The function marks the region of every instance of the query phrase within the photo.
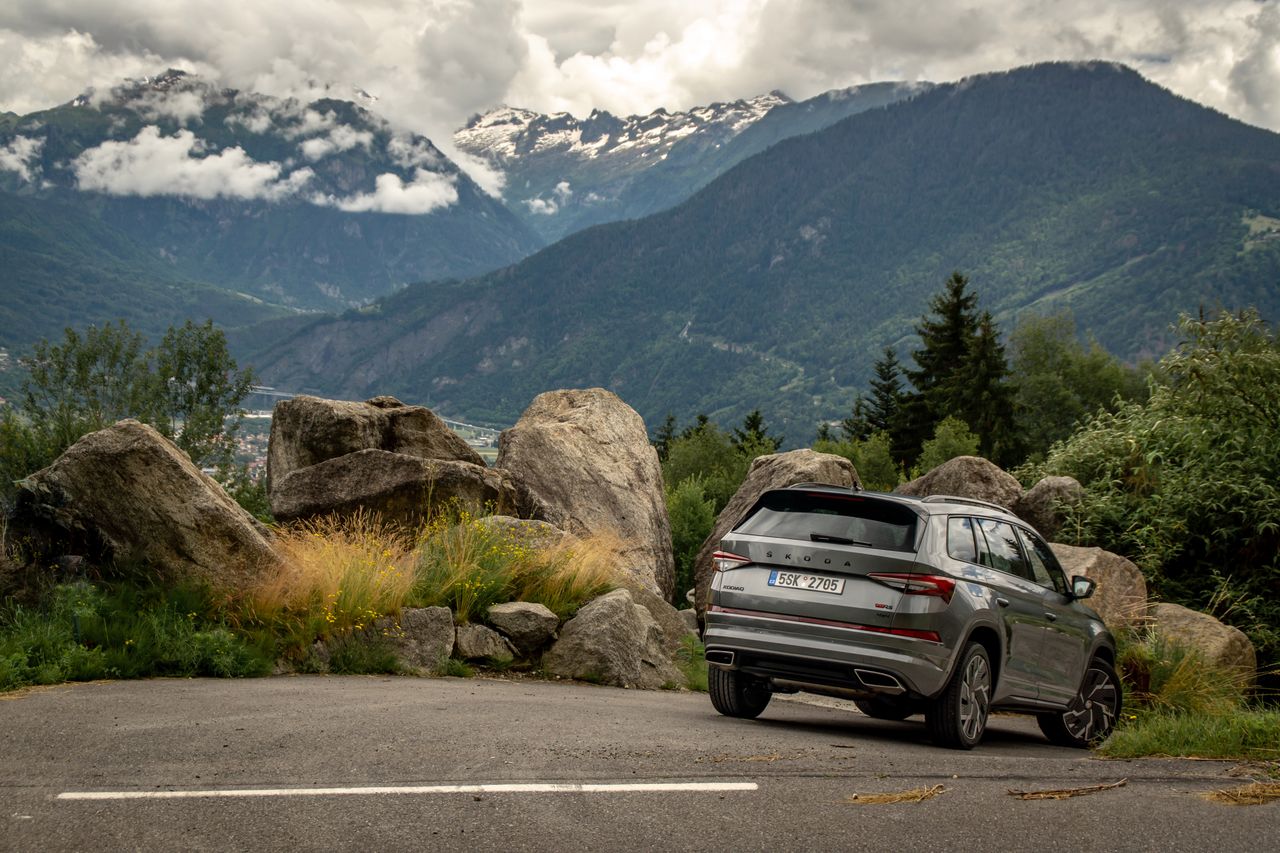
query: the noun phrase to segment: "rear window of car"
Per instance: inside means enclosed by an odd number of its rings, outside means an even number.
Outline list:
[[[849,544],[886,550],[914,551],[918,518],[910,509],[892,502],[852,495],[847,496],[801,491],[777,491],[764,494],[751,514],[735,530],[741,533],[805,541],[829,542],[833,544]]]

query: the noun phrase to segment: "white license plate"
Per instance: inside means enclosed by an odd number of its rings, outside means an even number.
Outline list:
[[[844,590],[845,579],[775,570],[771,571],[768,581],[768,585],[778,587],[813,591],[840,595]]]

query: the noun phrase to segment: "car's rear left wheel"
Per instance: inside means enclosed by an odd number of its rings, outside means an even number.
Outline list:
[[[971,749],[981,742],[989,714],[993,680],[988,653],[980,643],[971,640],[966,647],[951,680],[941,694],[926,708],[926,723],[933,741],[941,746],[958,749]]]
[[[762,680],[750,677],[738,671],[721,669],[713,666],[708,669],[708,691],[713,705],[717,711],[724,715],[738,718],[751,719],[760,715],[770,701],[771,695],[766,684]]]

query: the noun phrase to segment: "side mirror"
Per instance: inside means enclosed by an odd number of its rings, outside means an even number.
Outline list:
[[[1086,599],[1092,596],[1096,589],[1096,582],[1092,579],[1088,577],[1080,575],[1076,575],[1071,577],[1072,587],[1072,595],[1076,600]]]

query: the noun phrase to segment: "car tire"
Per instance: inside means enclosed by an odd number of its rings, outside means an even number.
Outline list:
[[[932,739],[937,745],[955,749],[972,749],[982,740],[989,712],[993,685],[991,664],[986,650],[979,642],[971,641],[965,647],[955,671],[945,689],[926,708],[926,724]]]
[[[771,694],[762,680],[752,678],[737,671],[710,667],[708,674],[708,691],[713,705],[718,712],[727,716],[746,719],[754,719],[761,714],[771,699]]]
[[[1098,744],[1110,734],[1119,718],[1122,705],[1122,693],[1119,679],[1113,666],[1104,660],[1094,658],[1087,669],[1079,690],[1066,710],[1062,712],[1041,714],[1037,717],[1041,730],[1052,743],[1063,746],[1085,748]]]
[[[862,714],[875,719],[891,721],[902,721],[917,712],[916,708],[909,703],[898,700],[877,698],[866,700],[854,700],[855,705]]]

